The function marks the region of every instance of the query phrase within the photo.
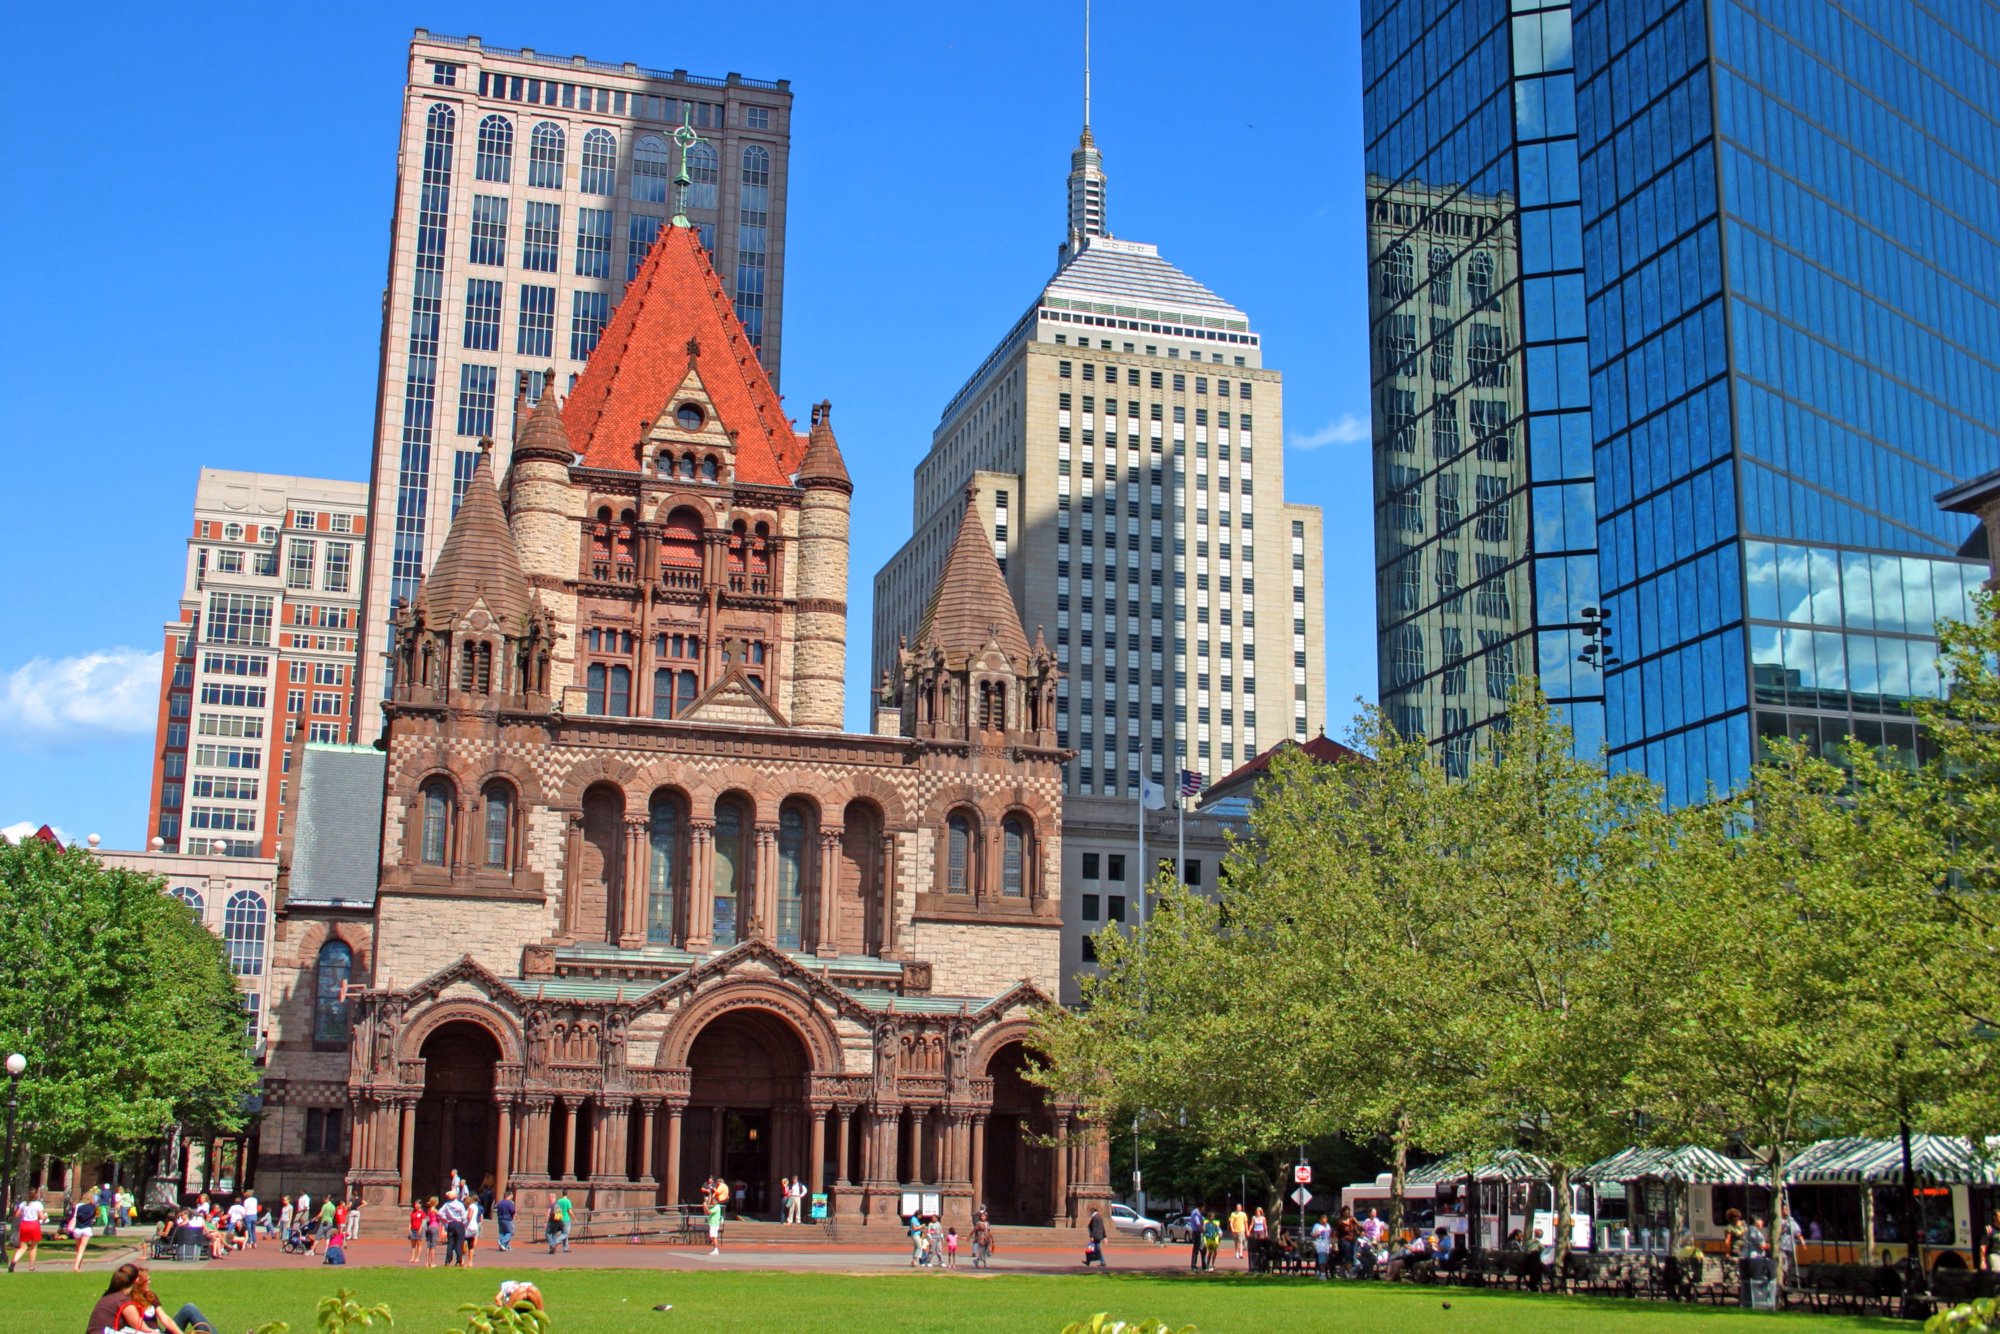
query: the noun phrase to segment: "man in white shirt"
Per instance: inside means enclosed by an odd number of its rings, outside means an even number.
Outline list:
[[[793,1207],[792,1222],[799,1223],[806,1221],[806,1211],[810,1193],[809,1188],[801,1177],[794,1180],[792,1189],[793,1199]]]
[[[250,1248],[255,1248],[258,1242],[259,1225],[261,1220],[261,1209],[254,1191],[244,1194],[242,1205],[244,1212],[246,1243]]]

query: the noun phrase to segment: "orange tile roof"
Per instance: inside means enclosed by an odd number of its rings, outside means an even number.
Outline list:
[[[564,426],[584,466],[631,471],[640,469],[635,443],[658,420],[693,364],[724,428],[735,433],[735,477],[746,483],[789,486],[807,450],[807,440],[794,431],[694,228],[668,226],[661,231],[619,304],[563,409]]]

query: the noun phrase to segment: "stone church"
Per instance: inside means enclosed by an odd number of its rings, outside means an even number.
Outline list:
[[[980,1202],[1001,1222],[1072,1224],[1110,1200],[1105,1134],[1026,1079],[1031,1014],[1058,994],[1061,788],[1053,654],[1024,632],[972,502],[898,681],[885,681],[876,735],[843,732],[851,484],[824,401],[794,431],[693,231],[679,219],[655,243],[566,403],[551,389],[521,421],[504,477],[483,451],[433,571],[398,617],[382,757],[379,877],[370,900],[282,908],[277,951],[296,979],[275,1006],[262,1179],[267,1192],[345,1185],[380,1209],[441,1190],[450,1172],[606,1210],[688,1202],[710,1175],[741,1184],[748,1213],[775,1213],[778,1178],[803,1174],[841,1220],[891,1224],[907,1193],[938,1196],[945,1219],[963,1225]]]

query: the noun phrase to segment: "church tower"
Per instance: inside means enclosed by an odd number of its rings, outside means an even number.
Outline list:
[[[850,508],[852,485],[831,426],[831,403],[823,401],[813,407],[809,443],[796,482],[803,492],[799,520],[796,642],[791,710],[793,722],[801,726],[837,730],[843,725]]]

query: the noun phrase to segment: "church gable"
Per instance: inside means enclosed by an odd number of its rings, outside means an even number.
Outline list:
[[[789,723],[773,702],[749,680],[742,665],[731,665],[721,679],[680,715],[680,721],[758,727],[788,727]]]

